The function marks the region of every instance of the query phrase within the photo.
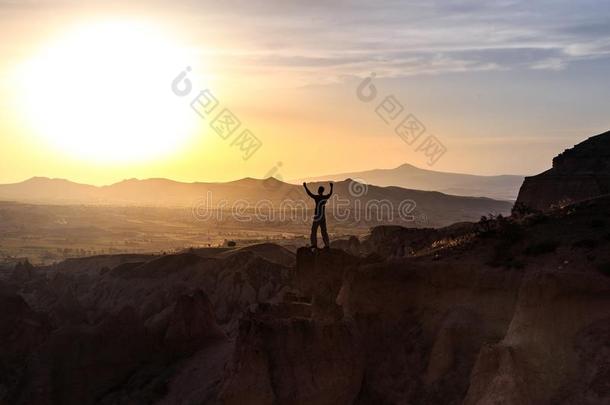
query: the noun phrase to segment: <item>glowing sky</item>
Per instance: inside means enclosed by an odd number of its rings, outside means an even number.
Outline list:
[[[186,181],[220,181],[249,176],[262,178],[281,161],[280,175],[286,179],[375,168],[389,168],[406,162],[429,169],[426,156],[414,145],[407,145],[374,111],[384,96],[393,95],[404,107],[404,114],[412,113],[448,150],[432,169],[483,174],[532,174],[547,169],[553,156],[587,137],[610,130],[610,2],[600,1],[320,1],[153,1],[145,2],[0,0],[0,183],[20,181],[33,176],[60,177],[93,184],[107,184],[126,178],[164,177]],[[110,52],[103,75],[92,63],[101,45],[91,41],[93,50],[67,56],[76,76],[59,69],[34,78],[27,66],[76,27],[100,24],[117,22],[150,27],[163,38],[157,52],[136,52],[113,58]],[[241,122],[241,128],[226,141],[210,128],[210,118],[199,118],[188,104],[203,88],[211,89],[221,108],[229,108]],[[67,101],[61,89],[104,91],[107,71],[114,71],[113,81],[124,80],[125,92],[113,88],[106,99],[82,98],[83,104]],[[68,127],[81,149],[49,141],[50,119],[65,136],[64,122],[77,105],[81,113]],[[260,149],[247,161],[232,141],[246,127],[263,143]],[[192,93],[182,98],[172,93],[171,82],[187,66],[191,66]],[[367,104],[355,96],[359,83],[374,72],[378,98]],[[145,156],[119,151],[145,142],[150,132],[164,141],[149,145],[156,152]],[[133,138],[119,132],[102,136],[117,127],[132,104],[134,108],[122,127],[133,129]],[[77,152],[87,145],[87,139],[107,142],[94,147],[99,159]],[[104,45],[120,44],[120,36],[110,37]],[[51,78],[52,85],[36,84],[39,78]],[[154,66],[142,72],[142,61]],[[106,101],[117,97],[112,109]]]

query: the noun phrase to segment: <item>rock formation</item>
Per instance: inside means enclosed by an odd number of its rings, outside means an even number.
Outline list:
[[[4,274],[0,290],[0,403],[21,404],[354,404],[358,405],[391,404],[540,405],[607,404],[610,399],[609,375],[610,273],[610,197],[600,197],[548,212],[516,218],[493,218],[477,223],[462,223],[440,229],[409,229],[393,226],[374,228],[368,237],[334,245],[349,247],[350,253],[335,248],[327,250],[298,249],[296,259],[280,248],[264,245],[211,256],[188,253],[160,256],[120,258],[98,257],[43,268],[28,266]]]
[[[23,298],[17,294],[10,286],[0,282],[0,403],[4,403],[6,399],[17,393],[24,376],[24,365],[30,354],[46,341],[52,330],[51,323],[45,315],[33,311]]]
[[[314,253],[305,248],[298,250],[295,286],[310,307],[309,316],[286,303],[260,308],[241,322],[235,351],[225,376],[219,402],[266,404],[342,403],[371,404],[425,403],[430,404],[604,404],[610,399],[606,378],[609,367],[606,324],[610,321],[610,248],[610,227],[599,223],[610,208],[610,199],[600,199],[571,207],[550,216],[516,220],[498,219],[488,231],[466,224],[442,230],[375,229],[368,242],[374,246],[411,246],[411,254],[396,255],[396,249],[377,249],[375,256],[355,257],[336,249]],[[456,243],[435,243],[435,237],[444,240],[454,236]]]
[[[586,200],[610,193],[610,132],[592,137],[570,149],[565,151],[553,159],[553,168],[536,176],[526,178],[521,188],[516,204],[516,208],[527,210],[546,210],[554,207],[565,206],[575,202]]]
[[[233,345],[227,336],[235,333],[240,318],[251,307],[261,302],[277,300],[290,288],[292,269],[266,260],[253,251],[245,250],[220,258],[208,258],[186,253],[174,255],[124,258],[97,257],[40,268],[20,266],[6,275],[6,285],[0,286],[0,299],[4,314],[0,319],[0,403],[23,404],[86,404],[151,403],[173,398],[197,403],[216,396],[223,370]],[[283,250],[262,246],[260,250],[271,259],[277,251],[283,260],[290,259]],[[194,383],[188,376],[194,372],[203,379]]]

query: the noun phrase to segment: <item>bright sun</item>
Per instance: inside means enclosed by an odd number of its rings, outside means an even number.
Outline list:
[[[185,67],[184,54],[163,32],[148,24],[121,21],[97,23],[77,28],[48,46],[28,63],[22,74],[24,85],[23,99],[28,118],[38,134],[42,135],[56,147],[77,157],[104,162],[144,160],[162,156],[180,147],[193,132],[195,125],[195,115],[170,89],[171,80]]]

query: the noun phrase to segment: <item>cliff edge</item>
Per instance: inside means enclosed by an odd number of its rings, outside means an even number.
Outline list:
[[[536,176],[526,177],[519,193],[515,207],[522,209],[544,211],[556,207],[564,206],[610,193],[610,131],[603,134],[592,137],[570,149],[565,151],[553,159],[553,165],[551,169]]]

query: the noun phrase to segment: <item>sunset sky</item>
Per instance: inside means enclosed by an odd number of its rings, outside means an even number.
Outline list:
[[[99,185],[131,178],[164,177],[184,181],[223,181],[246,177],[265,177],[281,161],[280,176],[287,179],[376,168],[389,168],[405,163],[435,170],[481,174],[533,174],[547,169],[553,156],[587,137],[610,130],[610,1],[500,1],[177,1],[104,1],[0,0],[0,183],[18,182],[33,176],[59,177]],[[400,118],[412,113],[427,129],[419,141],[432,133],[446,148],[446,152],[432,167],[416,142],[409,146],[394,131],[396,122],[386,124],[375,111],[380,102],[390,94],[405,107]],[[211,119],[227,107],[242,124],[225,140],[210,127]],[[189,105],[203,89],[209,89],[219,103],[209,117],[201,118]],[[248,160],[233,142],[246,128],[263,144]],[[377,98],[367,103],[357,98],[357,87],[373,72]],[[188,66],[192,90],[184,97],[173,93],[172,82]]]

